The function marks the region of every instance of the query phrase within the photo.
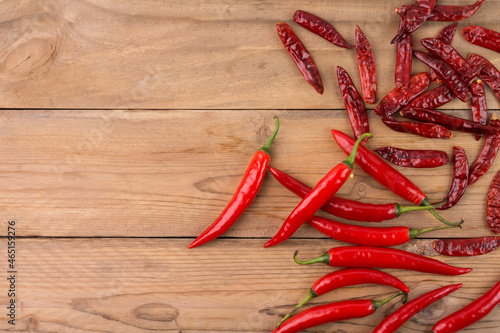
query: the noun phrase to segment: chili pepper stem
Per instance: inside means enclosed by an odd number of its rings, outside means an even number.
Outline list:
[[[407,293],[405,292],[399,292],[399,293],[392,295],[389,297],[385,299],[378,301],[376,301],[372,300],[372,302],[374,310],[378,309],[378,308],[387,303],[393,299],[399,296],[404,295],[403,299],[402,300],[404,304],[406,301]]]
[[[309,260],[303,261],[297,259],[298,250],[296,250],[294,254],[294,259],[297,264],[303,265],[307,265],[315,263],[322,263],[329,264],[329,257],[330,257],[328,252],[326,252],[322,255],[318,257]]]
[[[433,209],[437,207],[432,205],[422,206],[403,206],[397,203],[395,203],[396,215],[396,217],[398,217],[404,213],[414,211],[419,211]]]
[[[460,227],[460,225],[446,225],[444,226],[432,228],[422,229],[423,230],[410,229],[409,233],[410,239],[413,239],[424,233],[430,232],[443,229],[451,228]]]
[[[437,213],[434,209],[435,208],[431,208],[427,210],[433,215],[440,221],[445,224],[450,226],[454,226],[462,228],[461,226],[464,222],[464,219],[462,219],[458,222],[454,223],[446,220]],[[420,204],[420,206],[431,206],[427,198],[425,198]]]
[[[299,303],[277,324],[276,328],[279,328],[280,325],[290,317],[301,307],[308,302],[308,301],[317,296],[317,294],[311,289],[309,294]]]
[[[356,155],[358,148],[361,143],[365,138],[369,138],[373,136],[371,133],[364,133],[357,139],[353,146],[352,150],[350,154],[346,160],[341,163],[343,163],[349,167],[351,169],[352,169],[354,164]]]
[[[275,119],[276,123],[275,129],[267,141],[264,145],[264,146],[259,149],[260,150],[265,152],[268,154],[270,154],[270,147],[274,140],[278,132],[279,128],[279,121],[278,117],[275,116],[273,119]]]

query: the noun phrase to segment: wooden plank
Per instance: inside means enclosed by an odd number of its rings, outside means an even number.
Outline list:
[[[333,243],[320,240],[292,240],[288,245],[264,250],[258,240],[222,240],[217,245],[195,250],[186,250],[182,240],[163,239],[17,239],[16,281],[17,299],[15,330],[30,332],[100,332],[104,329],[116,332],[270,332],[283,315],[306,294],[314,281],[333,269],[323,265],[299,266],[291,259],[294,249],[300,249],[302,258],[316,256],[330,247]],[[399,332],[427,332],[437,320],[467,304],[487,291],[500,277],[496,265],[500,260],[500,252],[493,252],[480,258],[450,258],[427,254],[451,265],[474,267],[474,271],[465,275],[452,277],[390,269],[383,270],[399,278],[410,287],[412,298],[432,289],[452,283],[464,283],[463,288],[431,306],[407,323]],[[388,286],[362,285],[343,288],[312,301],[312,305],[348,299],[368,298],[381,299],[395,292]],[[381,319],[400,305],[392,301],[370,317],[322,326],[309,331],[320,332],[332,329],[356,333],[370,331]],[[470,327],[470,332],[497,332],[500,328],[500,309],[496,308],[486,319]],[[430,240],[411,244],[406,248],[426,252],[430,245]],[[0,327],[2,331],[11,330],[4,311],[1,316]],[[3,308],[9,301],[5,293],[0,300]],[[2,238],[0,248],[6,249],[6,242]],[[6,260],[2,260],[2,268],[6,266]]]
[[[281,119],[281,129],[272,148],[272,165],[312,185],[345,157],[329,134],[332,127],[350,134],[350,126],[343,110],[279,111],[275,110],[249,111],[69,111],[20,111],[0,111],[2,127],[0,154],[4,159],[0,166],[3,194],[0,198],[0,220],[17,220],[20,234],[27,236],[53,236],[90,237],[94,236],[141,237],[194,237],[203,231],[222,210],[234,192],[253,154],[267,139],[274,126],[274,114]],[[254,203],[226,235],[233,237],[271,237],[299,201],[268,174]],[[485,203],[487,190],[495,172],[500,166],[498,159],[487,174],[469,189],[458,205],[441,214],[450,220],[466,219],[463,230],[445,230],[430,237],[468,237],[489,235],[485,220]],[[451,140],[434,140],[390,131],[370,112],[371,130],[375,137],[366,144],[371,148],[387,145],[422,149],[439,148],[451,154],[453,145],[463,146],[472,164],[483,144],[468,134],[456,133]],[[408,204],[381,186],[356,167],[353,176],[340,191],[340,196],[375,203],[397,202]],[[435,169],[421,169],[397,168],[425,190],[431,201],[440,201],[448,192],[452,175],[452,163]],[[407,225],[417,229],[440,225],[428,212],[416,212],[378,225]],[[306,226],[298,231],[297,237],[320,237],[319,233]],[[466,111],[456,111],[466,117]]]
[[[354,43],[354,25],[359,25],[367,35],[374,49],[379,77],[378,101],[394,87],[395,46],[388,43],[397,31],[399,17],[393,10],[405,1],[337,1],[333,2],[275,1],[236,2],[232,1],[174,1],[162,2],[148,0],[138,3],[126,1],[78,1],[60,0],[45,4],[11,0],[2,2],[3,13],[0,23],[0,107],[5,108],[87,108],[110,109],[159,108],[262,109],[275,108],[326,109],[343,107],[335,74],[336,66],[341,65],[351,74],[355,83],[359,84],[354,50],[345,50],[332,45],[295,24],[291,19],[295,9],[303,9],[319,15],[332,22],[349,43]],[[309,50],[317,63],[325,82],[325,94],[320,96],[306,84],[276,36],[275,23],[284,20],[290,23]],[[497,53],[468,44],[459,33],[464,26],[476,23],[500,31],[497,12],[499,0],[488,0],[474,17],[460,23],[453,45],[466,55],[474,51],[485,56],[500,68],[500,58]],[[422,48],[418,43],[419,38],[435,36],[447,23],[429,22],[415,32],[416,49]],[[497,109],[500,104],[489,91],[488,104]],[[453,102],[448,108],[468,108],[468,104]],[[415,61],[414,73],[426,69]],[[448,0],[446,4],[464,4],[461,0]]]

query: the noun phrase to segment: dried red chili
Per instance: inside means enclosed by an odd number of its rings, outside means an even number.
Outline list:
[[[369,126],[367,114],[362,100],[352,80],[347,72],[342,67],[338,66],[337,69],[337,76],[342,97],[355,138],[359,138],[363,134],[369,132]]]
[[[491,231],[496,234],[500,233],[500,171],[498,171],[494,177],[491,183],[488,193],[487,197],[486,210],[486,214],[488,226]]]
[[[259,190],[265,175],[266,169],[270,160],[270,147],[278,132],[279,128],[279,120],[275,116],[276,126],[272,134],[266,143],[254,155],[237,189],[229,203],[222,212],[210,226],[187,247],[193,248],[204,244],[220,236],[229,229],[250,205],[256,196]]]
[[[500,100],[500,71],[490,62],[485,58],[479,55],[475,54],[471,54],[468,58],[468,62],[472,65],[477,65],[481,66],[480,77],[493,91],[496,97]]]
[[[465,75],[469,71],[471,70],[471,67],[465,58],[454,48],[451,45],[444,43],[438,39],[430,38],[421,39],[421,43],[431,55],[435,56],[442,60],[461,76]]]
[[[467,157],[465,151],[461,147],[455,146],[453,148],[453,177],[450,189],[446,197],[448,201],[442,206],[436,209],[443,210],[448,209],[456,205],[465,192],[468,182],[469,170],[469,166]]]
[[[284,22],[281,22],[276,24],[278,36],[279,36],[285,48],[306,80],[319,94],[323,94],[324,88],[320,74],[310,54],[298,37],[288,24]]]
[[[468,26],[463,28],[462,33],[464,37],[467,41],[471,43],[500,53],[500,33],[496,31],[479,26]]]
[[[409,84],[411,76],[412,63],[413,53],[413,42],[411,34],[397,42],[396,47],[396,56],[395,77],[395,81],[396,87],[405,86]],[[403,17],[401,17],[400,24],[400,28],[403,23]]]
[[[500,237],[492,236],[483,237],[466,239],[438,239],[433,242],[433,249],[440,254],[448,256],[471,256],[482,255],[490,252],[500,247]]]
[[[396,165],[404,167],[423,168],[435,168],[446,164],[450,161],[450,157],[446,152],[437,150],[415,150],[403,149],[389,146],[374,149],[381,157]]]
[[[332,43],[343,48],[349,49],[355,47],[348,44],[345,40],[337,31],[332,25],[325,20],[317,16],[307,12],[301,10],[297,10],[293,16],[293,20],[300,25],[310,31],[322,37]]]
[[[446,44],[450,45],[456,32],[457,22],[454,23],[442,29],[438,34],[436,38]],[[432,68],[431,70],[430,68],[430,73],[432,81],[436,83],[441,83],[442,81]]]
[[[376,98],[377,86],[377,74],[374,56],[371,46],[366,36],[358,26],[356,26],[356,32],[355,36],[356,42],[356,51],[358,68],[360,76],[361,89],[363,98],[364,101],[368,103],[374,103]]]
[[[404,20],[398,33],[393,39],[390,44],[393,44],[401,40],[413,32],[421,26],[427,19],[430,15],[436,4],[437,0],[416,0],[415,4],[408,10],[404,16]]]
[[[444,127],[440,125],[436,124],[426,123],[410,122],[406,121],[400,122],[388,117],[386,118],[382,118],[383,123],[390,128],[396,131],[404,133],[409,133],[417,135],[428,138],[436,138],[449,139],[452,137],[452,133]]]
[[[448,6],[436,5],[431,12],[427,20],[432,21],[448,21],[453,22],[463,20],[468,18],[472,16],[481,6],[484,0],[478,0],[477,2],[471,5],[459,6]],[[413,5],[404,5],[397,8],[395,12],[404,17],[408,11]]]
[[[478,79],[471,83],[470,87],[472,95],[471,101],[471,105],[472,121],[485,125],[487,121],[487,104],[486,100],[484,84],[481,80]],[[481,137],[481,135],[477,134],[475,136],[476,140],[479,140]]]

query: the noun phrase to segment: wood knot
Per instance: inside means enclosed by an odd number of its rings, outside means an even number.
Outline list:
[[[149,303],[140,306],[134,309],[133,313],[136,318],[145,320],[152,321],[168,322],[173,321],[177,318],[179,314],[179,310],[167,304],[163,303]]]
[[[272,133],[272,131],[268,125],[262,125],[258,131],[259,140],[262,142],[266,142],[271,135]]]
[[[357,183],[354,188],[354,193],[357,197],[358,199],[366,197],[367,193],[367,187],[366,183],[362,182],[358,183]]]

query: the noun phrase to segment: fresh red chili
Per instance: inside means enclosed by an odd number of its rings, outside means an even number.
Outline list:
[[[370,222],[378,222],[393,219],[400,216],[401,214],[413,211],[428,210],[433,206],[402,206],[398,203],[378,204],[365,203],[358,201],[343,198],[336,196],[332,196],[320,209],[331,214],[348,220]],[[269,171],[281,184],[299,197],[303,198],[313,189],[303,183],[282,171],[268,166]]]
[[[437,208],[439,210],[443,210],[448,209],[456,205],[465,192],[468,182],[469,170],[469,166],[467,157],[465,151],[461,147],[455,146],[453,148],[453,176],[451,186],[449,191],[446,197],[447,201],[445,204]]]
[[[281,22],[276,24],[278,36],[279,36],[285,48],[306,80],[319,94],[323,94],[324,88],[320,74],[310,54],[298,37],[288,24],[284,22]]]
[[[337,31],[332,25],[325,20],[317,16],[307,12],[301,10],[297,10],[293,16],[293,20],[300,25],[310,31],[322,37],[332,43],[343,48],[349,49],[355,47],[348,44],[345,40]]]
[[[381,157],[396,165],[404,167],[423,168],[432,168],[441,166],[446,164],[450,161],[450,157],[446,152],[438,150],[417,150],[403,149],[389,146],[374,149]]]
[[[391,45],[401,40],[413,32],[421,26],[427,19],[430,15],[434,8],[436,4],[437,0],[416,0],[415,4],[410,8],[408,10],[404,16],[404,20],[398,33],[391,42]]]
[[[343,287],[364,284],[373,284],[391,286],[407,293],[411,290],[399,279],[389,274],[370,268],[344,268],[323,276],[314,283],[310,290],[308,295],[300,302],[295,306],[293,310],[288,313],[277,326],[278,327],[292,315],[297,310],[304,305],[310,300],[314,298]]]
[[[492,236],[483,237],[466,239],[438,239],[433,242],[433,247],[435,251],[442,255],[451,256],[471,256],[482,255],[490,252],[494,250],[500,246],[500,237]]]
[[[438,34],[436,38],[437,39],[446,44],[450,45],[456,32],[457,22],[454,23],[442,29]],[[442,81],[432,68],[431,70],[430,68],[430,73],[432,81],[436,83],[441,83]]]
[[[297,259],[298,250],[294,253],[294,259],[298,264],[305,265],[316,263],[323,263],[333,267],[360,267],[383,268],[403,269],[435,274],[446,275],[458,275],[465,274],[473,270],[470,268],[463,268],[452,266],[437,260],[420,255],[397,249],[380,247],[366,246],[347,246],[332,248],[320,256],[306,261],[301,261]]]
[[[487,121],[487,105],[484,84],[480,79],[476,79],[470,86],[472,95],[471,102],[471,106],[472,120],[481,124],[485,125]],[[475,136],[476,140],[479,140],[481,137],[481,135],[477,134]]]
[[[447,333],[456,332],[480,320],[490,313],[500,302],[500,280],[486,293],[463,308],[442,319],[433,326],[432,331],[434,333]]]
[[[464,285],[460,283],[461,284],[455,284],[442,287],[426,293],[411,301],[405,304],[389,315],[382,320],[373,331],[372,333],[390,333],[395,332],[406,322],[416,314],[431,304],[446,296],[462,287]]]
[[[333,239],[344,242],[357,245],[378,246],[393,246],[406,243],[424,233],[442,229],[456,227],[446,225],[441,227],[418,230],[409,228],[404,226],[392,227],[370,227],[351,225],[335,221],[325,218],[317,216],[312,216],[307,222],[313,227],[327,236]]]
[[[498,171],[494,177],[489,189],[487,197],[486,210],[486,214],[488,226],[491,231],[496,234],[500,233],[500,171]]]
[[[352,80],[346,70],[339,66],[338,65],[337,70],[337,76],[342,97],[355,138],[359,138],[363,134],[369,132],[369,126],[367,114],[362,100]]]
[[[372,314],[381,306],[394,298],[404,294],[402,293],[398,293],[380,301],[376,301],[368,299],[342,301],[323,305],[319,305],[308,309],[300,313],[286,321],[278,328],[273,331],[273,333],[294,333],[313,327],[342,320],[365,317]]]
[[[270,247],[281,243],[291,237],[296,230],[331,198],[340,188],[350,176],[353,166],[355,157],[359,147],[363,139],[372,136],[370,133],[365,133],[357,139],[348,158],[331,169],[302,200],[289,215],[276,235],[263,246]]]
[[[471,5],[459,6],[448,6],[436,5],[431,12],[427,20],[432,21],[446,21],[453,22],[463,20],[468,18],[472,16],[480,7],[485,0],[478,0],[477,2]],[[404,5],[396,9],[396,13],[400,15],[405,16],[408,11],[413,5]]]
[[[374,56],[371,46],[366,36],[358,26],[356,26],[356,32],[355,36],[356,44],[356,51],[358,68],[360,76],[361,90],[364,101],[368,103],[374,103],[376,98],[377,86],[377,74]]]
[[[405,121],[401,122],[395,120],[391,118],[387,117],[388,118],[382,118],[383,123],[390,128],[396,131],[404,133],[409,133],[417,135],[428,138],[436,138],[449,139],[452,137],[452,133],[441,125],[428,123],[422,123]]]
[[[468,62],[472,65],[477,65],[481,66],[480,77],[493,91],[496,97],[500,100],[500,71],[490,62],[485,58],[479,55],[475,54],[471,54],[468,58]]]
[[[270,160],[270,147],[278,132],[279,128],[279,120],[275,116],[276,126],[272,134],[266,143],[254,155],[237,189],[229,203],[222,212],[210,226],[187,247],[193,248],[204,244],[218,237],[228,230],[251,204],[258,192],[264,178],[267,166]]]
[[[426,49],[430,54],[442,60],[461,76],[465,75],[469,71],[471,70],[471,66],[464,57],[454,48],[451,45],[444,43],[438,39],[430,38],[423,38],[420,42]]]
[[[464,37],[467,41],[471,43],[500,53],[500,33],[496,31],[479,26],[468,26],[463,28],[462,33]]]
[[[397,87],[406,86],[410,83],[412,65],[413,51],[413,42],[411,34],[397,42],[396,47],[396,55],[395,78],[395,83]],[[402,26],[404,18],[402,16],[400,22],[400,27]]]
[[[406,200],[421,206],[429,206],[429,202],[427,197],[422,190],[406,177],[364,146],[360,146],[355,160],[356,164],[361,167],[362,170],[373,178],[382,185],[394,193]],[[347,153],[351,150],[354,144],[354,140],[340,131],[331,129],[334,139],[342,150]],[[463,220],[457,223],[450,223],[437,214],[434,209],[428,209],[432,214],[442,222],[449,225],[458,225],[464,222]]]
[[[484,143],[482,149],[477,158],[470,169],[469,173],[468,186],[472,185],[474,183],[482,177],[489,170],[495,159],[498,153],[500,146],[500,133],[486,135]],[[500,121],[494,113],[491,119],[489,125],[493,127],[500,127]]]

